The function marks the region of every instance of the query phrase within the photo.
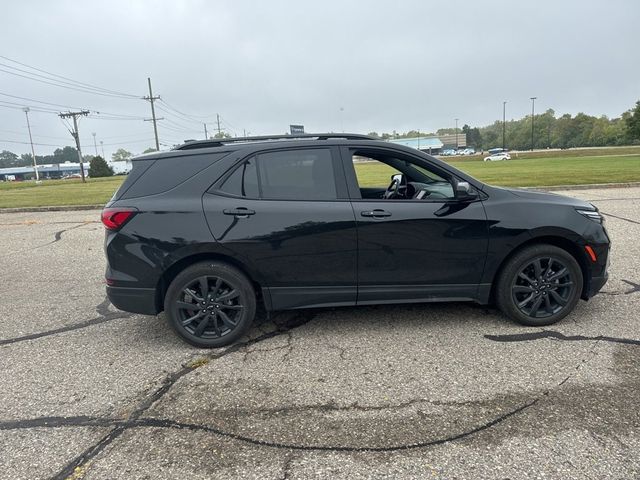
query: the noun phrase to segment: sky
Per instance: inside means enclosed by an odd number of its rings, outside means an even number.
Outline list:
[[[216,113],[221,117],[221,129],[234,136],[286,133],[290,124],[303,124],[307,132],[429,131],[461,125],[484,126],[501,118],[504,100],[508,119],[531,114],[531,96],[536,96],[536,113],[551,108],[558,114],[579,112],[616,117],[640,100],[640,4],[637,0],[419,1],[243,1],[115,0],[105,1],[27,0],[4,4],[0,34],[0,147],[20,154],[30,152],[24,106],[31,106],[29,116],[37,155],[51,154],[55,148],[74,144],[65,124],[55,113],[72,109],[88,109],[92,114],[80,119],[79,130],[83,154],[95,154],[93,132],[101,155],[100,140],[108,159],[118,147],[138,153],[154,145],[150,104],[141,97],[148,95],[147,76],[152,79],[153,93],[162,99],[156,102],[161,149],[191,138],[204,138],[204,122],[210,134],[217,131]],[[99,89],[61,88],[59,81],[76,88],[79,82]]]

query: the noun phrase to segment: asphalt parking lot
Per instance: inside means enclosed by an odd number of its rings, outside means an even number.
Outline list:
[[[281,313],[259,322],[241,343],[218,351],[197,350],[180,341],[168,328],[163,317],[133,315],[115,310],[104,297],[103,229],[97,211],[0,214],[0,477],[13,479],[56,478],[110,479],[115,478],[454,478],[512,479],[529,478],[640,478],[640,187],[596,190],[574,190],[565,193],[594,202],[607,216],[607,226],[614,243],[609,281],[601,295],[585,303],[560,324],[542,329],[516,326],[492,309],[466,304],[441,304],[310,310]]]

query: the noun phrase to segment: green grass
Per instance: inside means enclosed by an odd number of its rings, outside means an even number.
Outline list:
[[[472,162],[468,159],[450,160],[450,164],[486,183],[503,186],[539,186],[611,183],[640,181],[640,155],[611,156],[567,157],[517,159],[499,162],[483,162],[480,158]],[[390,167],[376,163],[356,163],[357,175],[363,186],[385,186],[389,184],[390,175],[395,172]]]
[[[496,162],[484,162],[479,158],[456,158],[447,161],[454,166],[486,183],[504,186],[535,186],[591,184],[626,182],[640,182],[640,152],[636,146],[627,148],[593,149],[588,151],[608,152],[610,155],[592,155],[579,157],[568,155],[566,151],[555,153],[563,156],[547,157],[548,152],[540,152],[546,156],[535,158],[526,158],[522,153],[510,161]],[[106,203],[124,180],[123,176],[89,179],[85,185],[79,180],[48,180],[37,186],[33,181],[19,182],[0,182],[0,208],[100,204]],[[394,169],[378,163],[357,163],[356,167],[358,177],[364,186],[387,186]]]
[[[0,208],[74,205],[103,204],[107,202],[126,177],[122,176],[90,179],[84,185],[80,179],[58,180],[46,180],[38,185],[34,181],[14,182],[0,182]]]

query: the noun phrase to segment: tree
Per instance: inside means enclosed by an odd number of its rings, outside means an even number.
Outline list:
[[[52,163],[62,163],[69,162],[74,163],[78,162],[78,154],[76,148],[70,146],[66,146],[61,149],[59,148],[54,151]]]
[[[112,154],[112,161],[124,161],[132,157],[133,155],[132,153],[122,148],[121,148]]]
[[[113,170],[101,156],[95,156],[90,160],[89,171],[89,176],[93,178],[113,176],[114,173]]]
[[[640,141],[640,100],[636,102],[635,108],[629,111],[630,114],[626,116],[625,121],[628,136],[630,140],[635,141]]]
[[[151,147],[146,149],[143,151],[143,155],[144,154],[155,152],[158,151],[154,148]]]
[[[231,135],[225,132],[218,132],[212,137],[215,139],[221,139],[232,138]]]
[[[3,150],[0,154],[0,168],[4,168],[17,166],[18,155],[14,153],[7,150]]]
[[[466,142],[468,146],[472,146],[478,148],[480,148],[482,144],[481,134],[479,129],[477,127],[473,128],[466,124],[462,127],[462,131],[466,136]]]

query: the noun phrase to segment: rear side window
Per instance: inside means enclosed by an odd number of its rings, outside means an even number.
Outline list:
[[[244,161],[217,187],[218,191],[235,196],[251,198],[298,200],[337,200],[337,193],[332,155],[329,149],[306,149],[263,153]]]
[[[218,154],[191,155],[183,157],[176,157],[162,158],[155,160],[133,160],[134,168],[130,175],[136,174],[137,164],[145,162],[153,162],[142,173],[136,176],[130,186],[127,190],[122,190],[122,199],[126,199],[153,195],[165,192],[177,186],[198,173],[227,154],[225,152]]]
[[[337,196],[332,158],[330,150],[326,149],[309,149],[307,150],[294,150],[264,153],[258,156],[259,176],[261,196],[267,199],[327,200],[335,200]]]
[[[259,198],[258,176],[257,174],[256,157],[250,159],[243,161],[241,165],[226,179],[219,189],[219,191],[236,196],[252,198]]]
[[[120,198],[146,171],[156,160],[138,160],[132,163],[132,169],[129,173],[124,181],[118,189],[110,200],[114,201]]]

